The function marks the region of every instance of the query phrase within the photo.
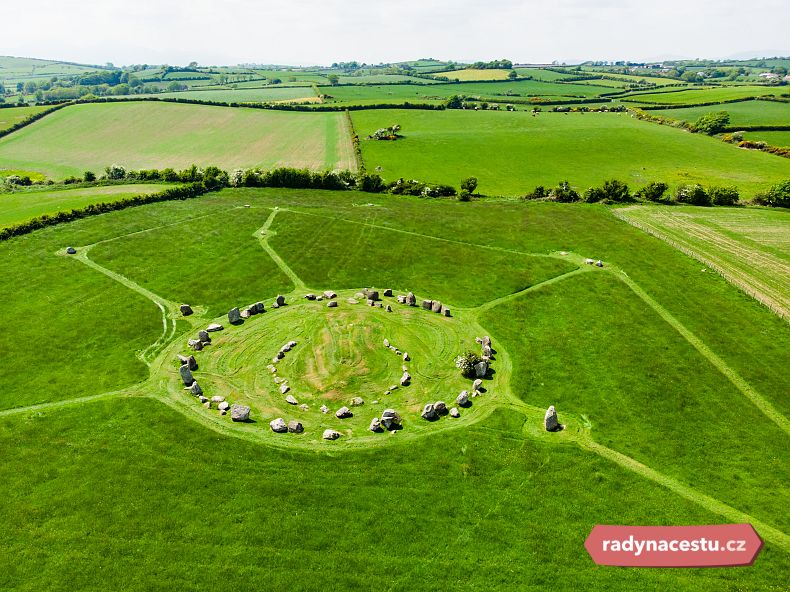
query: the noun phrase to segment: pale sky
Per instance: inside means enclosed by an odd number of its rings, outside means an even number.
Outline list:
[[[202,66],[251,62],[299,65],[328,64],[337,61],[391,62],[426,57],[467,61],[507,58],[519,63],[583,60],[646,60],[677,57],[695,58],[750,57],[754,55],[790,55],[790,0],[303,0],[298,2],[263,0],[1,0],[4,14],[14,16],[0,28],[0,54],[92,63],[112,62],[116,65],[138,63],[181,65],[196,59]]]

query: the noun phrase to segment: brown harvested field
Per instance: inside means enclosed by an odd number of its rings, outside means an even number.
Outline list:
[[[616,215],[627,222],[665,241],[719,273],[726,279],[771,309],[777,314],[790,321],[790,216],[789,212],[754,208],[714,208],[647,206],[639,205],[616,210]]]

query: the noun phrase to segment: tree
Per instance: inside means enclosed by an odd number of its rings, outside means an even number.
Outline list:
[[[636,192],[635,196],[638,198],[656,202],[661,201],[668,188],[668,184],[661,182],[652,182],[647,185]]]
[[[508,78],[511,80],[515,80],[518,76],[518,74],[515,70],[511,70],[508,74]]]
[[[336,86],[339,82],[339,76],[336,74],[329,74],[327,78],[332,86]]]
[[[765,196],[767,205],[774,207],[779,207],[790,208],[790,178],[774,185],[766,192]]]
[[[711,206],[711,198],[701,185],[697,184],[693,185],[682,185],[676,190],[675,199],[678,203],[686,203],[691,205],[704,206]]]
[[[724,111],[708,113],[702,116],[696,121],[692,127],[692,131],[705,133],[709,135],[714,135],[721,132],[726,127],[730,120],[730,117],[728,113]]]
[[[735,205],[739,200],[739,192],[737,188],[733,186],[727,187],[721,187],[713,186],[708,189],[708,194],[713,204],[721,206]]]
[[[580,200],[579,194],[570,187],[569,181],[563,181],[550,191],[547,197],[553,201],[565,203],[575,202]]]
[[[96,174],[91,171],[85,171],[83,176],[83,180],[86,182],[92,182],[96,180]]]
[[[448,98],[446,105],[446,109],[461,109],[463,106],[463,100],[461,96],[457,95],[453,95]]]
[[[471,176],[463,180],[462,180],[460,185],[462,193],[465,192],[470,195],[473,194],[477,187],[478,183],[478,178]]]

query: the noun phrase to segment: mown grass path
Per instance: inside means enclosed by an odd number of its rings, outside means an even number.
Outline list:
[[[713,513],[733,522],[748,522],[756,526],[763,538],[790,552],[790,536],[745,513],[657,471],[624,454],[595,442],[590,433],[589,424],[583,416],[575,417],[570,411],[562,414],[567,427],[559,433],[547,433],[541,428],[544,410],[521,400],[512,391],[508,380],[504,380],[504,386],[493,402],[478,413],[466,414],[456,421],[437,423],[429,433],[462,428],[481,421],[498,409],[509,409],[525,416],[521,437],[550,441],[559,445],[576,445],[652,481]],[[286,439],[276,440],[262,439],[263,428],[256,426],[252,429],[242,430],[230,423],[217,421],[210,416],[196,411],[195,406],[168,395],[166,368],[170,361],[163,349],[174,337],[179,313],[178,304],[156,294],[123,276],[92,261],[88,255],[92,244],[77,249],[76,259],[152,301],[162,312],[163,332],[159,339],[140,354],[151,369],[151,376],[147,381],[119,391],[0,411],[2,417],[97,401],[112,397],[144,396],[156,399],[204,426],[221,434],[285,448],[295,447]],[[684,338],[739,389],[763,413],[786,432],[790,434],[790,424],[781,414],[695,335],[650,296],[622,270],[609,266],[602,270],[586,265],[580,257],[571,253],[533,254],[442,238],[356,221],[344,221],[441,241],[543,257],[558,257],[578,263],[577,269],[557,276],[510,295],[498,298],[463,312],[465,320],[473,324],[473,329],[485,332],[478,320],[483,312],[525,294],[584,273],[596,272],[613,273]],[[267,242],[279,209],[273,209],[263,227],[254,233],[262,247],[295,285],[292,297],[305,290],[307,286]],[[498,374],[509,376],[512,371],[512,362],[506,350],[499,348],[495,363]],[[407,444],[427,432],[405,433],[396,437],[397,444]],[[196,308],[195,315],[186,318],[194,327],[205,322],[204,309]],[[337,445],[332,447],[336,452],[368,449],[368,445]],[[319,441],[302,448],[325,444]]]

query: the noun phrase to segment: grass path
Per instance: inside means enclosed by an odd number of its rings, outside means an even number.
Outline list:
[[[521,433],[524,438],[542,439],[561,445],[574,444],[658,484],[713,513],[733,522],[748,522],[756,527],[763,538],[790,552],[790,536],[741,511],[658,472],[628,456],[595,442],[590,435],[588,424],[583,416],[578,418],[569,413],[563,415],[569,418],[565,431],[550,434],[542,430],[543,409],[524,402],[512,392],[509,382],[505,381],[502,396],[480,413],[466,415],[454,422],[445,422],[430,433],[436,433],[448,429],[459,429],[481,421],[498,409],[508,409],[526,416]],[[218,433],[261,443],[261,431],[242,431],[235,426],[217,421],[167,394],[165,373],[161,372],[169,361],[161,350],[175,335],[175,319],[180,315],[177,304],[159,296],[121,275],[95,263],[88,256],[92,244],[80,248],[74,258],[154,302],[162,312],[163,332],[159,339],[140,355],[153,371],[149,380],[124,390],[1,411],[0,417],[91,402],[117,396],[145,396],[161,402],[189,418]],[[609,266],[602,271],[613,273],[692,345],[767,416],[786,432],[790,433],[788,421],[696,336],[676,319],[621,270]],[[482,334],[486,331],[477,321],[483,312],[529,292],[595,269],[581,263],[579,268],[532,286],[522,291],[493,300],[466,312]],[[305,284],[267,242],[278,211],[276,207],[255,235],[262,247],[293,282],[295,289],[292,293],[305,290]],[[385,226],[355,222],[369,226],[447,242],[471,245],[498,250],[502,249],[389,228]],[[506,350],[500,349],[496,356],[496,370],[506,376],[512,372],[512,363]],[[397,444],[406,444],[424,434],[407,434],[397,437]],[[266,444],[286,448],[294,448],[291,443],[266,440]],[[197,314],[186,318],[195,325],[206,320]],[[337,447],[337,452],[355,449],[367,450],[369,446]],[[569,253],[536,256],[574,258],[578,256]],[[459,538],[478,526],[482,520],[463,531]],[[159,352],[154,360],[148,360],[148,355]]]

